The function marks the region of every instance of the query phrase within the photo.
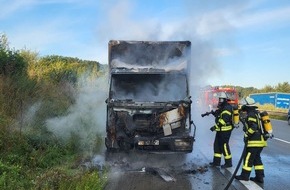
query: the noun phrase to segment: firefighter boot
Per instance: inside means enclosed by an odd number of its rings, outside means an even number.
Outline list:
[[[238,175],[234,177],[236,178],[234,179],[240,180],[249,181],[249,178],[243,175]]]
[[[264,170],[257,170],[255,171],[256,175],[255,177],[251,177],[250,180],[256,182],[260,183],[264,183]]]
[[[255,177],[250,177],[250,180],[256,182],[260,183],[264,183],[264,181],[263,177],[259,177],[257,176]]]
[[[220,164],[214,162],[210,162],[209,165],[213,167],[218,166],[220,166]]]
[[[222,168],[227,168],[232,167],[232,159],[231,158],[229,159],[225,159],[225,164],[220,167]]]
[[[243,169],[241,175],[239,175],[235,176],[235,179],[240,180],[249,181],[250,172],[247,171]]]
[[[216,166],[220,166],[221,158],[215,157],[213,159],[213,162],[208,163],[211,165],[209,166],[214,166],[212,167]]]

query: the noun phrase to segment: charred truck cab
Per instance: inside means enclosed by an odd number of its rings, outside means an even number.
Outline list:
[[[191,41],[123,41],[111,40],[109,43],[109,96],[106,101],[107,105],[107,114],[106,129],[107,135],[105,139],[107,150],[112,151],[127,151],[133,149],[151,151],[174,152],[192,152],[195,133],[195,125],[192,133],[191,108],[191,101],[189,93],[189,73]]]

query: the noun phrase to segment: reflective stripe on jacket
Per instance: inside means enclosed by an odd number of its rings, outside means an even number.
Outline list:
[[[246,127],[245,136],[248,140],[247,141],[247,147],[263,147],[267,146],[267,143],[264,138],[262,134],[261,127],[261,122],[258,116],[258,115],[257,111],[253,110],[252,110],[248,112],[248,115],[246,119]]]
[[[222,108],[222,109],[219,115],[217,116],[216,121],[215,127],[215,131],[229,131],[233,129],[232,120],[232,109],[231,105],[227,104]]]

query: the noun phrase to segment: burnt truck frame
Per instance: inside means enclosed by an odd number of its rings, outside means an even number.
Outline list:
[[[191,99],[189,91],[189,81],[191,41],[129,41],[111,40],[108,44],[109,78],[109,92],[106,100],[107,108],[106,133],[105,144],[108,151],[126,151],[134,149],[138,150],[164,152],[183,152],[187,153],[192,152],[195,133],[195,125],[191,119]],[[194,130],[192,131],[192,125],[194,126]]]

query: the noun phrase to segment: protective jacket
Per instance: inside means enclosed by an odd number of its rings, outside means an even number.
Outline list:
[[[262,136],[262,131],[261,129],[262,125],[258,115],[258,113],[255,109],[248,111],[248,114],[246,120],[244,131],[245,132],[244,137],[245,141],[247,141],[247,147],[265,147],[267,146],[267,142],[265,140],[263,134]]]
[[[230,104],[226,103],[221,109],[218,109],[216,115],[215,113],[216,118],[215,119],[215,123],[216,123],[214,127],[215,127],[215,131],[219,132],[220,131],[231,131],[233,129],[232,118],[232,106]]]

